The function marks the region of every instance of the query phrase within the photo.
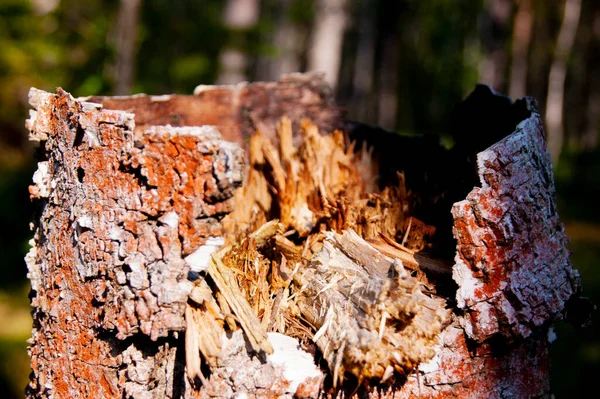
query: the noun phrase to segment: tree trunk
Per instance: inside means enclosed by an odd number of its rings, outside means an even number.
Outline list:
[[[581,0],[566,0],[564,7],[564,14],[558,37],[554,51],[554,55],[550,70],[548,84],[548,92],[545,113],[547,128],[547,140],[549,149],[554,163],[558,162],[563,145],[564,139],[564,99],[565,83],[567,71],[567,63],[570,52],[575,40],[576,33],[579,25],[581,10]]]
[[[219,57],[220,71],[217,80],[218,84],[236,84],[247,80],[248,57],[241,49],[240,43],[229,43],[229,45],[223,49]],[[259,4],[258,0],[228,0],[226,4],[223,16],[223,22],[224,26],[232,30],[244,31],[252,27],[258,22],[259,14]]]
[[[487,13],[482,19],[482,34],[484,45],[485,57],[480,66],[480,81],[489,85],[496,90],[505,91],[505,72],[507,60],[506,50],[505,46],[512,6],[511,0],[487,0]]]
[[[282,75],[296,72],[301,70],[301,56],[305,50],[308,33],[304,31],[296,22],[290,18],[290,11],[292,0],[284,0],[276,2],[276,10],[277,14],[276,21],[276,26],[273,39],[277,50],[277,55],[274,57],[269,57],[270,61],[266,63],[268,66],[266,79],[274,80],[279,79]]]
[[[184,375],[183,339],[187,298],[194,284],[187,280],[189,266],[183,260],[211,237],[222,236],[220,218],[232,210],[230,197],[242,178],[243,152],[238,145],[224,141],[217,128],[201,125],[220,124],[227,139],[242,143],[257,127],[268,133],[281,116],[288,113],[297,125],[305,115],[331,128],[341,126],[341,117],[321,81],[299,78],[276,83],[207,90],[199,88],[196,96],[95,97],[92,103],[76,100],[62,90],[55,95],[32,89],[29,100],[35,109],[27,124],[33,140],[41,142],[45,160],[39,163],[30,194],[42,205],[33,246],[27,257],[31,286],[34,326],[29,352],[33,372],[28,391],[28,397],[181,397],[190,387]]]
[[[122,0],[120,1],[116,27],[113,41],[116,48],[116,63],[114,66],[114,78],[115,86],[113,91],[115,95],[129,95],[131,91],[134,77],[138,34],[138,24],[141,7],[141,0]]]
[[[317,0],[316,14],[308,59],[308,71],[319,71],[325,73],[325,79],[330,86],[335,89],[337,85],[341,62],[342,54],[342,46],[344,34],[348,21],[347,0]]]
[[[400,13],[396,8],[399,7],[392,1],[380,1],[377,12],[378,36],[376,42],[380,43],[377,53],[376,71],[377,103],[377,124],[383,128],[391,130],[395,129],[398,103],[397,99],[398,91],[397,89],[399,57],[402,56],[399,52],[397,27]]]
[[[373,92],[375,73],[374,75],[375,53],[375,36],[376,10],[373,6],[373,2],[362,0],[359,5],[358,28],[358,36],[353,79],[352,84],[353,91],[349,106],[349,113],[357,120],[367,123],[375,124],[377,122],[376,113],[376,100]]]
[[[592,18],[591,35],[589,48],[587,81],[589,85],[589,90],[587,108],[585,119],[585,126],[583,130],[580,143],[580,147],[585,150],[592,151],[597,148],[598,138],[598,129],[600,125],[600,79],[596,76],[596,72],[600,66],[600,62],[597,55],[600,50],[600,8],[595,7]]]
[[[462,126],[480,134],[481,107],[504,121],[514,121],[496,144],[476,146],[478,185],[450,209],[442,199],[461,177],[456,162],[447,162],[443,175],[419,161],[430,155],[443,163],[455,156],[427,141],[407,139],[358,125],[345,124],[322,81],[312,76],[298,76],[275,83],[196,89],[195,96],[96,97],[77,101],[60,89],[56,96],[33,89],[29,97],[34,110],[28,122],[32,140],[41,141],[46,160],[39,163],[30,194],[42,204],[33,247],[27,257],[34,321],[30,350],[32,371],[28,397],[230,397],[240,395],[352,396],[449,398],[549,397],[549,349],[553,336],[551,323],[562,317],[567,301],[579,292],[579,277],[569,261],[564,230],[556,211],[552,168],[539,115],[531,98],[505,107],[504,97],[476,98],[463,110]],[[444,216],[452,215],[456,249],[453,266],[430,250],[437,240],[453,241],[406,213],[437,214],[441,205]],[[304,344],[323,353],[334,387],[294,339],[281,333],[310,337]],[[322,135],[346,127],[351,138],[373,147],[353,153],[341,133]],[[210,256],[223,237],[240,239]],[[242,180],[242,159],[249,158],[245,184],[233,195]],[[269,222],[254,230],[246,227],[261,220]],[[381,381],[389,385],[389,391],[373,387]],[[308,115],[317,125],[301,122]],[[382,190],[373,182],[378,173]],[[445,223],[445,218],[427,223]]]
[[[514,19],[512,45],[512,59],[510,79],[509,95],[514,99],[522,98],[527,94],[527,81],[528,63],[529,47],[531,40],[533,29],[534,12],[531,0],[521,0],[517,2],[517,11]]]

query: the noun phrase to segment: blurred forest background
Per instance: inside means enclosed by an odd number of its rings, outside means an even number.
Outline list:
[[[30,369],[25,349],[31,326],[24,255],[28,249],[32,213],[27,190],[34,168],[34,149],[27,139],[24,122],[28,114],[27,92],[32,86],[53,92],[58,85],[75,95],[147,93],[154,94],[178,93],[191,94],[197,84],[234,83],[245,80],[277,80],[282,73],[312,70],[324,70],[340,104],[347,107],[349,118],[381,126],[402,134],[439,134],[449,147],[453,141],[444,134],[454,104],[463,98],[481,81],[514,99],[526,95],[536,97],[545,120],[549,146],[553,155],[561,215],[571,239],[572,261],[582,274],[584,293],[600,304],[600,274],[595,266],[600,259],[600,150],[597,143],[600,118],[600,0],[215,0],[0,0],[0,392],[3,397],[22,397]],[[585,387],[600,375],[600,327],[577,331],[569,325],[559,324],[553,354],[552,388],[558,398],[583,397]]]

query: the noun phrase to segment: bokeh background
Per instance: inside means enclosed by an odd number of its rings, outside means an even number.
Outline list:
[[[582,274],[584,294],[600,304],[600,274],[596,266],[600,258],[600,151],[597,143],[600,118],[600,1],[594,0],[189,0],[0,0],[0,397],[22,397],[30,373],[26,348],[31,326],[26,269],[23,258],[28,248],[32,212],[27,191],[34,168],[34,149],[23,126],[28,113],[27,93],[30,86],[52,91],[59,85],[77,97],[98,94],[175,93],[191,94],[197,84],[234,83],[246,80],[277,80],[282,73],[313,70],[324,70],[339,103],[347,107],[349,118],[377,125],[404,134],[439,134],[449,147],[453,140],[445,134],[452,107],[481,81],[514,98],[529,95],[537,98],[546,124],[548,142],[554,161],[560,212],[571,240],[572,261]],[[584,397],[584,389],[600,375],[600,329],[597,324],[583,331],[559,323],[553,353],[552,387],[557,398]]]

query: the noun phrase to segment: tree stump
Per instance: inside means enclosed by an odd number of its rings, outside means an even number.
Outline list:
[[[32,140],[41,141],[40,160],[30,192],[40,205],[32,248],[27,256],[34,324],[29,350],[32,372],[27,397],[92,397],[171,398],[196,397],[327,396],[448,398],[549,397],[549,347],[554,338],[551,323],[562,318],[568,301],[580,294],[579,276],[568,259],[567,239],[557,213],[551,163],[535,101],[526,98],[515,103],[481,86],[458,110],[457,146],[448,152],[429,138],[404,139],[374,128],[347,122],[321,78],[297,74],[279,82],[198,88],[193,96],[151,96],[74,98],[60,89],[55,95],[32,89],[29,100],[34,109],[27,124]],[[285,261],[300,260],[307,252],[296,244],[320,228],[310,223],[310,209],[300,205],[246,237],[238,247],[228,247],[210,257],[226,235],[224,219],[239,203],[234,194],[244,179],[245,163],[275,174],[266,180],[269,203],[282,196],[291,176],[299,170],[289,158],[305,137],[295,132],[310,118],[322,135],[341,128],[378,167],[381,187],[398,181],[397,172],[404,171],[408,202],[385,217],[406,219],[391,226],[381,222],[355,233],[339,219],[321,219],[320,229],[339,229],[343,234],[325,233],[324,247],[316,246],[310,268],[292,272]],[[228,261],[249,250],[269,268],[274,263],[258,254],[267,243],[281,253],[276,292],[266,296],[274,314],[257,314]],[[277,331],[281,293],[296,286],[299,317],[315,328],[313,350],[323,354],[330,371],[319,371],[308,354]],[[424,347],[373,361],[347,348],[365,337],[405,345],[401,325],[388,323],[396,317],[400,323],[429,319],[433,329],[413,331],[424,340]],[[438,227],[432,242],[438,251],[407,250],[405,245],[415,234],[430,235],[429,224]],[[264,160],[252,155],[253,135],[259,129],[268,143],[279,144],[279,154],[264,149]],[[350,160],[353,148],[337,132],[332,141],[341,148],[339,165],[364,165]],[[352,342],[331,327],[338,319],[350,330],[355,322],[362,326]],[[277,122],[289,116],[290,138],[279,141]],[[360,214],[375,221],[380,208],[366,202]],[[394,196],[385,190],[368,200],[383,204]],[[382,316],[368,317],[382,303],[391,304]],[[349,276],[359,276],[362,295],[357,295]],[[356,304],[349,320],[340,315],[349,309],[344,297]],[[389,228],[405,237],[397,243],[388,237]],[[350,268],[326,273],[329,265],[346,264]],[[418,162],[419,158],[435,158],[446,165]],[[338,386],[336,373],[353,376]],[[279,226],[288,224],[293,232],[283,236]],[[477,135],[490,124],[494,126],[486,136]],[[406,206],[415,214],[405,218]],[[292,372],[307,367],[300,377]]]

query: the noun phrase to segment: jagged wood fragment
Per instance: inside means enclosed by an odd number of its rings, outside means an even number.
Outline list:
[[[292,145],[293,128],[289,119],[283,118],[277,126],[277,145],[257,133],[250,138],[250,163],[245,183],[234,195],[236,208],[224,221],[228,242],[237,244],[223,257],[224,263],[233,270],[241,290],[265,327],[285,332],[304,340],[314,339],[324,352],[337,382],[349,373],[361,378],[388,379],[395,370],[406,374],[422,360],[432,356],[436,333],[429,335],[420,330],[433,326],[439,330],[445,314],[443,301],[433,301],[421,292],[421,283],[427,283],[427,278],[410,252],[409,256],[416,278],[409,276],[399,262],[385,255],[362,239],[375,240],[382,236],[398,238],[409,235],[413,219],[416,227],[409,239],[411,247],[423,249],[432,229],[412,217],[408,228],[404,227],[409,204],[402,173],[397,174],[398,186],[379,190],[376,185],[377,167],[366,149],[356,153],[344,134],[338,131],[328,136],[320,135],[316,126],[308,121],[302,124],[299,136],[302,140],[298,149]],[[430,304],[434,315],[439,306],[439,320],[420,324],[423,315],[410,315],[418,327],[407,325],[402,327],[408,334],[427,335],[427,340],[420,339],[411,353],[408,345],[385,328],[387,322],[392,323],[402,314],[411,312],[412,297]],[[322,241],[333,231],[344,232],[336,236],[340,244],[336,249],[345,251],[345,270],[317,277],[323,291],[317,294],[314,290],[318,284],[309,277],[313,268],[307,266],[331,247],[331,243]],[[282,234],[275,234],[274,239],[260,251],[251,238],[260,231],[273,229],[263,222],[278,217]],[[384,298],[392,287],[398,288],[397,275],[399,269],[412,285],[409,290],[398,290],[391,301],[405,308],[398,310]],[[363,348],[371,347],[381,358],[361,367],[366,358],[353,352],[357,345]],[[359,335],[365,339],[362,343],[354,338],[332,337],[327,328],[331,326],[337,330]],[[312,333],[298,323],[297,318],[308,320],[314,329]],[[311,281],[313,299],[308,293],[306,281]],[[377,347],[381,335],[389,344]],[[364,288],[359,295],[353,290],[354,284]],[[381,241],[380,246],[388,246],[394,251],[392,244]],[[354,299],[354,305],[347,305],[349,297]],[[362,319],[363,326],[352,325]],[[288,289],[290,278],[295,284]],[[390,349],[398,343],[396,352]],[[393,307],[384,312],[380,308]],[[339,349],[348,344],[347,350]]]
[[[400,246],[397,243],[386,236],[382,235],[382,240],[372,239],[367,241],[379,251],[387,256],[401,260],[404,266],[411,270],[426,270],[433,273],[446,275],[452,273],[452,264],[442,259],[434,258],[426,254],[416,253]]]
[[[272,353],[273,349],[266,336],[266,332],[242,293],[233,274],[230,270],[223,262],[219,254],[214,254],[208,266],[208,272],[214,282],[237,318],[253,350],[258,353],[263,352],[267,354]]]
[[[437,337],[448,320],[448,312],[443,299],[426,295],[422,292],[420,282],[409,274],[398,260],[391,259],[383,255],[352,231],[346,231],[342,234],[328,233],[322,249],[313,256],[308,267],[300,270],[294,279],[301,288],[297,302],[303,315],[318,331],[313,337],[334,375],[334,383],[341,381],[346,373],[354,374],[358,379],[369,378],[388,379],[393,371],[407,374],[421,362],[431,359],[435,352],[434,347],[438,344]]]
[[[570,263],[566,237],[557,210],[551,160],[545,142],[542,122],[533,98],[524,98],[514,103],[485,86],[479,86],[459,108],[459,127],[469,143],[488,142],[471,154],[471,160],[477,152],[477,169],[479,178],[465,200],[455,203],[451,213],[454,219],[454,235],[457,241],[453,277],[458,285],[456,297],[460,310],[439,336],[440,345],[434,359],[419,366],[419,372],[409,375],[405,383],[379,397],[401,399],[420,397],[435,399],[456,398],[550,398],[551,343],[555,338],[551,322],[563,317],[566,303],[578,295],[581,288],[578,273]]]
[[[212,291],[204,279],[200,279],[196,284],[190,293],[188,305],[186,309],[186,373],[191,382],[195,381],[196,377],[200,379],[203,383],[207,383],[200,368],[201,362],[200,353],[210,367],[217,367],[218,361],[221,356],[221,341],[222,337],[225,332],[223,325],[224,317],[214,297]]]

